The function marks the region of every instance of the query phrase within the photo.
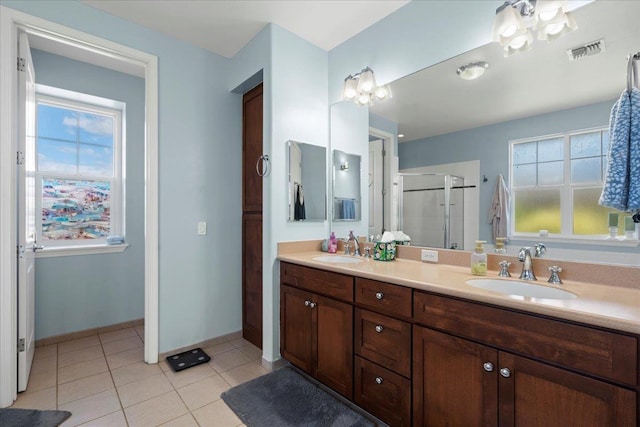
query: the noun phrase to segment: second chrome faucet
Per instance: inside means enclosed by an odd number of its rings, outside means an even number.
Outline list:
[[[518,256],[519,262],[523,262],[523,268],[519,278],[523,280],[529,280],[533,281],[537,280],[537,279],[533,270],[533,264],[531,251],[532,247],[524,247],[519,250]],[[543,243],[539,243],[534,246],[534,253],[535,257],[539,257],[546,252],[546,247]]]

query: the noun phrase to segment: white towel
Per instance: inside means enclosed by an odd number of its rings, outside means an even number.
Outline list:
[[[497,237],[508,237],[510,217],[509,219],[510,209],[509,205],[510,201],[510,194],[505,182],[502,174],[499,174],[498,176],[489,211],[488,223],[492,224],[492,236],[494,243],[496,238]]]

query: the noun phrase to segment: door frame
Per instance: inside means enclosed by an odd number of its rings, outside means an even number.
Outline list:
[[[44,34],[61,43],[96,54],[108,56],[113,60],[144,69],[145,87],[145,201],[144,227],[145,231],[145,325],[144,358],[146,363],[157,363],[159,343],[158,294],[158,63],[157,56],[5,7],[0,5],[0,90],[3,94],[0,100],[0,408],[11,405],[17,396],[17,288],[16,213],[17,193],[16,189],[17,115],[17,41],[19,27]]]
[[[397,222],[393,217],[393,189],[394,175],[398,172],[397,155],[395,147],[395,135],[391,133],[373,127],[369,127],[368,134],[382,140],[382,144],[385,155],[383,156],[384,168],[383,190],[385,191],[384,203],[383,204],[384,216],[383,227],[387,230],[397,230]]]

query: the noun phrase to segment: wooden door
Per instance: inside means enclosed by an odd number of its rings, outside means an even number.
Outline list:
[[[315,357],[315,371],[313,375],[322,382],[351,400],[353,393],[353,306],[333,299],[314,295],[313,300],[314,304],[312,315],[315,325],[316,337],[312,342],[314,346],[311,350]]]
[[[312,309],[310,306],[312,299],[312,294],[301,290],[284,285],[281,285],[280,296],[280,323],[281,327],[280,344],[280,351],[283,357],[294,365],[310,374],[313,373],[312,341],[313,337],[312,328]]]
[[[243,171],[242,204],[243,208],[242,219],[242,286],[243,304],[242,308],[243,328],[243,338],[262,349],[262,200],[262,177],[256,172],[256,165],[262,155],[263,147],[262,135],[263,129],[263,106],[262,83],[244,95],[243,100]]]
[[[473,426],[484,427],[497,425],[498,405],[497,351],[485,346],[425,328],[415,326],[414,331],[414,341],[413,360],[414,366],[413,379],[414,425],[435,427],[442,426]]]
[[[577,374],[507,353],[499,352],[500,368],[509,369],[509,377],[499,376],[500,408],[500,425],[521,427],[536,426],[557,426],[570,427],[593,426],[605,427],[610,426],[624,427],[636,426],[636,395],[632,391]]]

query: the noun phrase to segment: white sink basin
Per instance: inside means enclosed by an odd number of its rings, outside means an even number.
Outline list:
[[[474,287],[501,293],[531,298],[546,299],[572,299],[577,297],[577,295],[564,290],[548,286],[511,280],[489,279],[472,279],[465,282],[469,285]]]
[[[327,255],[323,256],[314,257],[313,260],[322,262],[335,263],[347,264],[363,262],[359,257],[353,256],[328,255]]]

